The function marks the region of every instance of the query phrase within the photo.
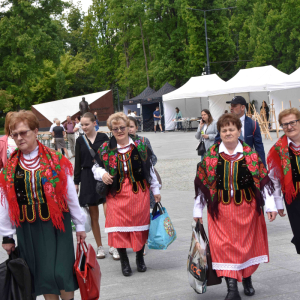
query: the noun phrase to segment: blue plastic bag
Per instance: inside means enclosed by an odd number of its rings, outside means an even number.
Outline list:
[[[165,250],[177,237],[176,232],[174,228],[170,218],[166,210],[160,203],[156,203],[150,216],[150,225],[148,241],[148,249],[154,249]]]

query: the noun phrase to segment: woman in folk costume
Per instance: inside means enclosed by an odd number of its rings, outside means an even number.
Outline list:
[[[142,141],[144,141],[149,149],[151,153],[151,161],[153,166],[155,166],[157,162],[157,158],[156,155],[155,155],[150,142],[148,138],[137,135],[138,125],[137,119],[133,117],[130,116],[128,117],[129,121],[129,134],[134,136],[134,137],[142,139]],[[150,208],[154,209],[153,208],[155,204],[155,201],[153,193],[150,190]]]
[[[29,267],[32,277],[35,296],[44,295],[45,300],[58,300],[60,295],[63,300],[73,299],[75,290],[79,288],[73,272],[73,267],[75,260],[71,222],[71,218],[76,226],[77,242],[84,241],[86,236],[84,229],[85,215],[80,209],[76,192],[72,177],[73,170],[72,165],[61,153],[53,151],[37,141],[39,122],[36,116],[31,111],[21,111],[13,114],[10,123],[11,135],[15,141],[18,148],[12,154],[0,175],[0,188],[1,196],[0,215],[0,233],[3,237],[2,247],[10,254],[15,248],[15,242],[12,235],[17,234],[18,246],[20,255],[26,262]]]
[[[294,237],[291,242],[295,245],[297,253],[300,254],[300,111],[296,108],[290,108],[282,111],[279,115],[279,121],[284,131],[285,135],[282,136],[271,149],[268,155],[267,162],[270,171],[270,175],[275,187],[274,197],[276,201],[278,212],[281,217],[285,216],[281,192],[282,190],[283,197]]]
[[[245,295],[252,296],[255,292],[252,283],[251,276],[262,262],[269,262],[269,255],[266,225],[262,209],[264,204],[269,220],[273,221],[276,217],[277,211],[273,196],[273,185],[262,162],[257,153],[246,144],[239,140],[242,125],[240,119],[232,114],[224,114],[218,121],[217,126],[222,140],[212,146],[205,155],[203,161],[199,163],[195,183],[196,198],[194,206],[194,220],[202,222],[202,210],[207,203],[208,209],[208,227],[213,270],[215,269],[218,277],[225,277],[228,290],[225,300],[236,300],[241,299],[237,286],[237,281],[242,281]]]
[[[106,199],[107,206],[106,217],[105,230],[108,234],[108,244],[112,247],[117,248],[120,256],[122,272],[124,276],[130,276],[132,273],[127,254],[126,248],[132,248],[136,255],[137,271],[144,272],[147,270],[143,257],[144,246],[148,238],[149,225],[150,221],[150,203],[149,186],[152,191],[156,202],[159,202],[161,198],[159,188],[160,187],[153,169],[151,158],[151,152],[144,141],[140,138],[129,135],[129,121],[125,114],[121,113],[115,113],[108,118],[107,125],[113,134],[112,138],[101,146],[98,151],[100,158],[101,165],[93,167],[94,176],[96,180],[102,180],[108,187],[108,191]]]

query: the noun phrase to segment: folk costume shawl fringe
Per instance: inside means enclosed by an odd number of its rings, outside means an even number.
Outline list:
[[[218,217],[218,208],[217,179],[216,173],[219,156],[219,146],[221,142],[219,142],[213,145],[206,153],[202,162],[198,164],[197,174],[194,182],[196,197],[200,194],[200,200],[203,204],[207,203],[209,213],[210,213],[213,219]],[[264,204],[265,194],[264,188],[266,187],[269,194],[274,193],[274,187],[272,182],[268,175],[268,173],[263,164],[256,151],[255,151],[244,142],[240,141],[243,146],[243,154],[248,168],[254,180],[253,192],[255,193],[256,205],[256,209],[259,214],[261,214],[261,208]]]
[[[113,184],[109,186],[109,191],[113,196],[116,194],[117,186],[116,188],[117,183],[116,176],[118,172],[118,153],[117,142],[114,136],[107,142],[103,143],[98,150],[98,154],[100,158],[101,165],[100,166],[104,168],[110,175],[114,176],[114,180]],[[151,182],[151,177],[150,170],[152,163],[151,156],[152,154],[146,143],[140,137],[129,135],[129,136],[133,141],[136,149],[137,149],[141,159],[142,163],[144,177],[149,185]]]
[[[50,149],[38,142],[39,150],[38,154],[39,156],[41,172],[41,179],[49,210],[51,219],[54,227],[65,232],[63,221],[63,212],[67,206],[67,175],[73,175],[73,167],[70,161],[67,159],[60,153]],[[8,203],[10,220],[12,224],[18,227],[20,223],[19,219],[20,215],[20,211],[15,191],[14,182],[16,168],[19,162],[21,151],[17,148],[12,154],[0,176],[1,205],[5,205],[4,200],[6,198]]]
[[[272,169],[274,172],[274,177],[280,180],[282,190],[285,196],[285,200],[290,205],[297,195],[294,186],[292,176],[291,164],[289,152],[289,147],[286,135],[283,135],[274,145],[269,152],[267,159],[267,164],[270,172]]]

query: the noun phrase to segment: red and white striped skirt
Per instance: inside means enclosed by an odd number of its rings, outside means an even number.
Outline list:
[[[139,192],[135,194],[132,190],[132,186],[128,178],[125,178],[123,183],[121,192],[115,195],[114,198],[110,193],[106,199],[107,206],[105,228],[105,232],[108,233],[108,246],[116,248],[131,248],[136,252],[142,249],[148,238],[150,219],[150,194],[148,186],[144,192],[139,185]]]
[[[259,216],[256,210],[256,202],[254,198],[250,204],[245,201],[240,205],[236,205],[232,200],[229,205],[219,204],[219,214],[218,219],[213,220],[209,213],[208,216],[208,226],[211,255],[214,269],[216,270],[218,277],[227,277],[234,278],[241,282],[243,278],[247,278],[253,274],[261,263],[269,262],[269,254],[266,223],[262,212]]]

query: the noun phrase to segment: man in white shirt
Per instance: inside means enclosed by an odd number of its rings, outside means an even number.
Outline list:
[[[132,112],[129,108],[127,116],[135,117],[137,116],[133,113],[135,112]]]
[[[284,201],[293,233],[294,236],[291,242],[295,245],[297,253],[300,254],[300,169],[299,171],[300,163],[300,111],[296,108],[291,108],[282,111],[279,115],[279,122],[284,131],[285,135],[280,138],[270,150],[267,161],[270,173],[270,177],[274,183],[275,189],[274,196],[279,216],[284,217],[285,216],[283,202]],[[283,197],[280,195],[282,191]]]
[[[73,130],[73,131],[75,134],[75,140],[80,136],[84,134],[84,131],[83,133],[81,122],[80,123],[81,116],[77,117],[76,116],[75,121],[76,125],[75,126]]]

